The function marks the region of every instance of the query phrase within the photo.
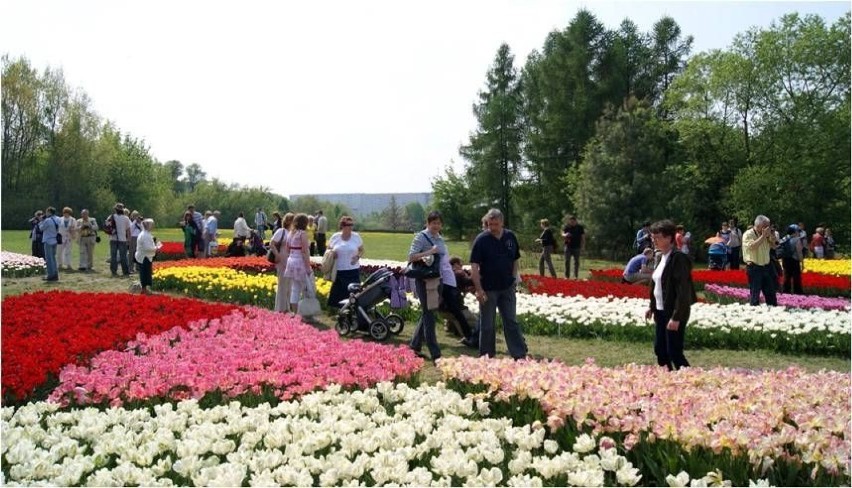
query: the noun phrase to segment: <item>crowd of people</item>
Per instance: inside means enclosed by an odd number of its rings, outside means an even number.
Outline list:
[[[112,276],[117,278],[119,265],[125,278],[138,272],[142,293],[149,294],[152,280],[152,264],[159,244],[151,232],[155,222],[151,219],[146,219],[137,211],[128,209],[121,203],[115,203],[112,212],[100,226],[95,218],[89,215],[88,209],[81,210],[79,218],[74,219],[72,207],[64,207],[60,218],[53,206],[34,212],[34,217],[29,220],[32,256],[45,258],[46,276],[42,279],[49,282],[58,281],[60,268],[70,272],[73,268],[72,249],[76,242],[79,252],[78,272],[94,272],[94,248],[102,240],[100,233],[106,234],[110,248],[109,268]]]
[[[437,210],[429,213],[423,230],[415,234],[408,253],[409,263],[438,260],[439,276],[413,280],[422,313],[408,346],[420,356],[424,342],[433,362],[442,356],[436,334],[437,311],[443,311],[455,325],[464,345],[478,349],[480,355],[492,357],[496,354],[495,318],[499,311],[508,352],[515,359],[525,358],[529,352],[516,316],[516,295],[519,278],[520,245],[515,234],[504,226],[503,213],[491,208],[482,219],[482,230],[474,239],[470,255],[470,271],[463,269],[461,257],[451,256],[442,234],[443,218]],[[233,236],[226,255],[242,256],[248,253],[265,254],[275,263],[278,282],[274,308],[277,312],[296,314],[299,301],[307,296],[314,279],[309,257],[318,255],[329,261],[332,283],[327,305],[333,309],[349,298],[349,284],[360,283],[360,260],[365,253],[363,238],[353,230],[355,218],[344,215],[338,220],[338,230],[327,239],[328,221],[321,210],[314,215],[273,212],[271,219],[258,207],[252,229],[241,212],[233,223]],[[139,274],[143,294],[151,292],[152,264],[160,244],[152,234],[154,222],[118,202],[101,227],[85,208],[75,220],[72,208],[64,207],[60,217],[53,206],[36,212],[31,220],[32,255],[45,258],[47,270],[45,281],[58,281],[60,269],[72,270],[71,251],[74,242],[79,246],[79,271],[94,272],[94,249],[104,232],[110,242],[110,271],[113,276]],[[645,317],[656,325],[654,349],[659,364],[671,370],[690,365],[682,351],[691,304],[696,301],[691,275],[694,247],[691,233],[668,220],[654,222],[647,221],[637,232],[634,243],[636,253],[624,267],[622,283],[649,285],[649,307]],[[741,231],[735,218],[724,222],[715,236],[707,239],[710,269],[738,269],[744,263],[750,291],[750,305],[759,305],[761,293],[767,305],[777,305],[777,292],[802,293],[801,275],[805,258],[832,259],[836,251],[831,229],[821,224],[810,237],[802,223],[788,225],[782,237],[766,216],[758,215],[750,228]],[[178,225],[183,229],[185,252],[188,257],[210,257],[217,253],[220,238],[219,211],[206,211],[203,215],[190,204]],[[579,278],[579,260],[586,243],[585,228],[571,214],[561,230],[566,278]],[[556,234],[547,219],[540,220],[540,246],[539,273],[557,277],[552,258],[557,245]],[[479,318],[464,307],[463,293],[473,293],[479,303]],[[271,232],[268,248],[264,243],[267,231]]]

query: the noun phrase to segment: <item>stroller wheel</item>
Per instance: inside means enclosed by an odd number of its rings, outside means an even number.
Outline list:
[[[386,322],[382,320],[376,320],[370,323],[369,330],[371,337],[378,341],[382,341],[386,340],[389,335],[388,327]]]
[[[352,330],[350,320],[348,316],[343,315],[339,315],[336,324],[335,328],[340,336],[345,336],[349,334]]]
[[[397,335],[403,330],[404,325],[404,321],[402,317],[396,314],[389,314],[385,319],[388,325],[388,329],[392,334]]]

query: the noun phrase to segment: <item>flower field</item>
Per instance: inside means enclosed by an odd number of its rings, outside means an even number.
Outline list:
[[[849,278],[852,273],[852,260],[848,259],[833,259],[829,260],[823,259],[805,259],[805,272],[811,272],[837,276]]]
[[[46,269],[45,259],[27,255],[5,251],[0,252],[0,266],[2,266],[2,277],[12,278],[33,276],[37,275],[44,274]]]
[[[418,373],[425,363],[406,346],[342,339],[332,330],[321,331],[297,317],[271,312],[277,281],[272,265],[262,257],[165,260],[155,264],[154,289],[192,297],[146,296],[111,293],[40,292],[3,299],[2,362],[3,400],[0,463],[3,485],[128,486],[358,485],[439,486],[830,485],[850,485],[850,377],[849,373],[690,368],[673,373],[649,366],[598,367],[591,361],[575,368],[553,360],[540,361],[444,357],[436,363],[444,382],[422,384]],[[849,299],[810,296],[786,307],[752,307],[739,303],[698,303],[692,306],[686,348],[760,349],[848,357],[850,353]],[[518,317],[526,333],[651,343],[654,328],[644,320],[648,287],[592,280],[575,281],[523,276],[525,292],[517,296]],[[403,263],[364,259],[364,276],[382,266],[399,271]],[[708,282],[704,294],[714,297],[734,292]],[[326,297],[332,283],[318,278],[318,294]],[[416,300],[401,314],[416,321]]]
[[[409,348],[392,348],[359,341],[341,342],[334,330],[321,332],[293,317],[255,308],[232,313],[217,320],[191,322],[184,328],[174,328],[163,333],[129,342],[124,350],[104,351],[94,357],[90,365],[65,367],[59,374],[59,385],[48,398],[52,401],[74,405],[105,404],[116,406],[158,398],[166,401],[201,398],[214,392],[227,400],[249,393],[259,395],[263,389],[278,399],[287,400],[329,384],[365,388],[377,382],[410,377],[423,363]]]
[[[34,293],[5,298],[2,302],[2,394],[4,403],[28,399],[65,365],[84,362],[98,352],[122,347],[139,335],[157,334],[195,320],[209,320],[217,318],[235,309],[233,305],[204,303],[199,301],[160,296],[132,296],[125,294],[95,294],[53,291]]]
[[[850,310],[850,300],[846,298],[835,298],[823,297],[816,295],[797,295],[791,294],[777,293],[778,306],[794,308],[818,308],[828,310]],[[704,289],[705,296],[710,301],[721,303],[739,303],[748,302],[750,294],[749,289],[724,286],[723,285],[707,284]],[[762,293],[760,297],[761,303],[766,303]]]
[[[806,294],[833,297],[843,296],[850,297],[850,276],[834,275],[805,271],[802,275],[802,285]],[[704,285],[708,283],[740,287],[748,287],[747,277],[744,269],[734,271],[728,270],[722,271],[700,270],[693,270],[692,275],[694,283],[698,289],[703,289]],[[619,269],[608,269],[606,270],[590,270],[593,280],[621,281],[623,270]]]
[[[622,441],[630,460],[641,467],[643,456],[666,456],[664,448],[656,451],[650,446],[668,441],[676,445],[687,466],[701,463],[701,457],[708,452],[728,456],[731,468],[726,474],[737,474],[736,481],[743,484],[750,475],[774,471],[783,480],[785,471],[806,467],[812,479],[837,480],[850,477],[850,452],[849,375],[841,373],[807,374],[795,369],[763,372],[690,368],[671,374],[661,368],[631,365],[623,368],[600,368],[591,363],[578,367],[569,367],[557,362],[521,362],[472,358],[451,358],[438,364],[445,378],[466,385],[483,385],[495,400],[512,401],[532,399],[539,403],[554,436],[570,438],[591,431],[592,435],[610,435]]]

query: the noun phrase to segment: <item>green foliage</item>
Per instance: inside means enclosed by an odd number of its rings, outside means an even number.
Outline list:
[[[522,136],[520,87],[516,70],[513,65],[514,57],[511,53],[508,45],[504,44],[499,48],[493,64],[487,74],[486,91],[479,92],[479,103],[472,108],[479,127],[470,137],[469,143],[460,149],[460,154],[471,164],[465,174],[473,190],[482,197],[481,204],[488,207],[499,207],[504,213],[506,225],[511,225],[513,185],[518,181],[521,159],[521,144]]]
[[[598,124],[597,135],[587,146],[584,160],[571,175],[570,181],[578,213],[584,216],[589,245],[602,250],[617,251],[627,251],[632,244],[635,231],[648,216],[661,215],[666,199],[647,197],[654,194],[666,194],[665,183],[662,177],[665,166],[663,148],[666,135],[663,124],[657,119],[652,109],[631,98],[623,108],[607,112]],[[620,212],[613,212],[613,208],[619,208]]]
[[[466,178],[456,172],[452,167],[448,166],[445,170],[443,176],[436,177],[432,182],[433,200],[433,207],[442,213],[445,233],[452,236],[457,240],[461,240],[465,235],[469,237],[477,234],[481,228],[480,219],[487,209],[475,203],[471,189]]]

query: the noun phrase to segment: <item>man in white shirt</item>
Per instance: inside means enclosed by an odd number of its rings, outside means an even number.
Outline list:
[[[131,222],[129,218],[124,212],[124,205],[121,203],[117,203],[114,208],[114,212],[110,217],[113,219],[115,231],[110,236],[110,270],[112,276],[117,276],[117,269],[120,261],[123,275],[127,277],[130,273],[128,259],[128,247],[131,235]]]
[[[237,238],[248,239],[250,234],[250,230],[244,217],[243,212],[240,212],[237,218],[234,223],[234,237]]]

